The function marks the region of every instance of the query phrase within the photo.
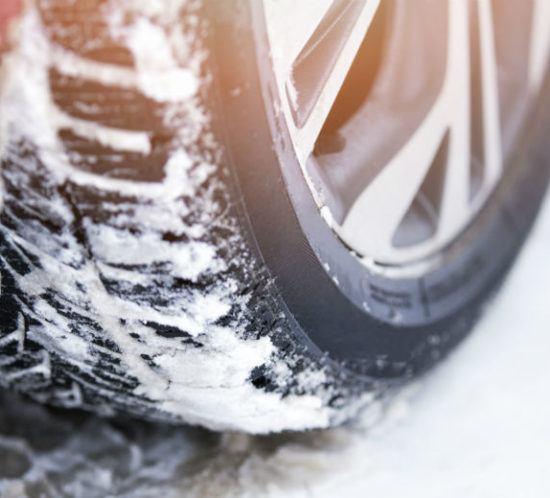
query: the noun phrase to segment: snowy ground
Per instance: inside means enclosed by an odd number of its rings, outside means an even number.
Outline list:
[[[116,424],[78,413],[68,414],[48,410],[0,393],[0,479],[0,495],[6,497],[35,496],[124,496],[133,497],[244,496],[383,497],[531,497],[550,497],[550,404],[548,384],[550,380],[550,263],[550,198],[529,241],[506,284],[470,338],[445,363],[411,389],[406,397],[397,401],[372,429],[372,421],[363,419],[349,427],[328,431],[270,437],[250,437],[232,434],[220,435],[193,428],[170,428],[131,421]]]

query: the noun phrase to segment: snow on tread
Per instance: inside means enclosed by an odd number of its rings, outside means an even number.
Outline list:
[[[72,19],[65,0],[43,0],[30,4],[19,21],[19,45],[4,57],[1,123],[2,193],[0,223],[1,310],[0,323],[0,384],[24,392],[41,401],[68,407],[81,407],[105,414],[124,412],[150,418],[199,424],[216,429],[235,429],[255,432],[325,426],[350,416],[343,409],[355,395],[335,373],[330,364],[310,358],[291,333],[275,301],[268,273],[249,251],[236,205],[231,199],[230,178],[219,165],[219,149],[208,128],[208,117],[201,103],[201,63],[203,55],[198,34],[204,27],[196,12],[197,2],[175,1],[168,3],[143,1],[79,2],[85,11]],[[88,33],[69,28],[82,19],[92,19]],[[153,75],[160,74],[161,85],[156,85]],[[351,404],[355,411],[365,398]]]

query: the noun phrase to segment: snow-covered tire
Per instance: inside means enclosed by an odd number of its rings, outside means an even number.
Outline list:
[[[548,169],[540,143],[542,112],[534,113],[513,160],[516,164],[491,203],[454,252],[426,278],[395,279],[362,266],[322,220],[298,168],[284,172],[294,159],[274,146],[275,106],[265,105],[269,71],[257,49],[259,32],[255,2],[156,2],[129,0],[34,0],[12,26],[13,46],[3,59],[1,88],[2,206],[0,217],[0,384],[52,405],[82,408],[109,415],[124,413],[155,419],[200,424],[210,428],[262,432],[330,426],[342,422],[445,355],[466,334],[516,254],[535,215],[547,181]],[[355,275],[364,283],[355,287]]]

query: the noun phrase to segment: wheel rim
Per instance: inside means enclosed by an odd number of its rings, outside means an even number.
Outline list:
[[[280,105],[298,161],[321,214],[339,238],[366,262],[402,266],[430,257],[455,240],[488,201],[505,168],[510,149],[532,97],[538,93],[547,64],[550,47],[550,3],[543,0],[524,1],[510,0],[472,0],[466,2],[423,0],[414,3],[403,0],[341,0],[304,2],[298,12],[291,1],[265,0],[264,11]]]

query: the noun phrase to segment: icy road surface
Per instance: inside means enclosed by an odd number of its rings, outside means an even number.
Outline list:
[[[85,414],[54,412],[0,393],[0,495],[7,498],[29,496],[124,497],[263,496],[286,497],[388,497],[505,498],[550,496],[550,289],[550,202],[549,198],[529,242],[501,292],[486,313],[472,336],[440,367],[415,385],[405,397],[395,402],[372,428],[372,420],[360,420],[346,428],[301,434],[266,437],[253,437],[231,434],[220,435],[194,428],[171,428],[132,421],[108,422]]]

